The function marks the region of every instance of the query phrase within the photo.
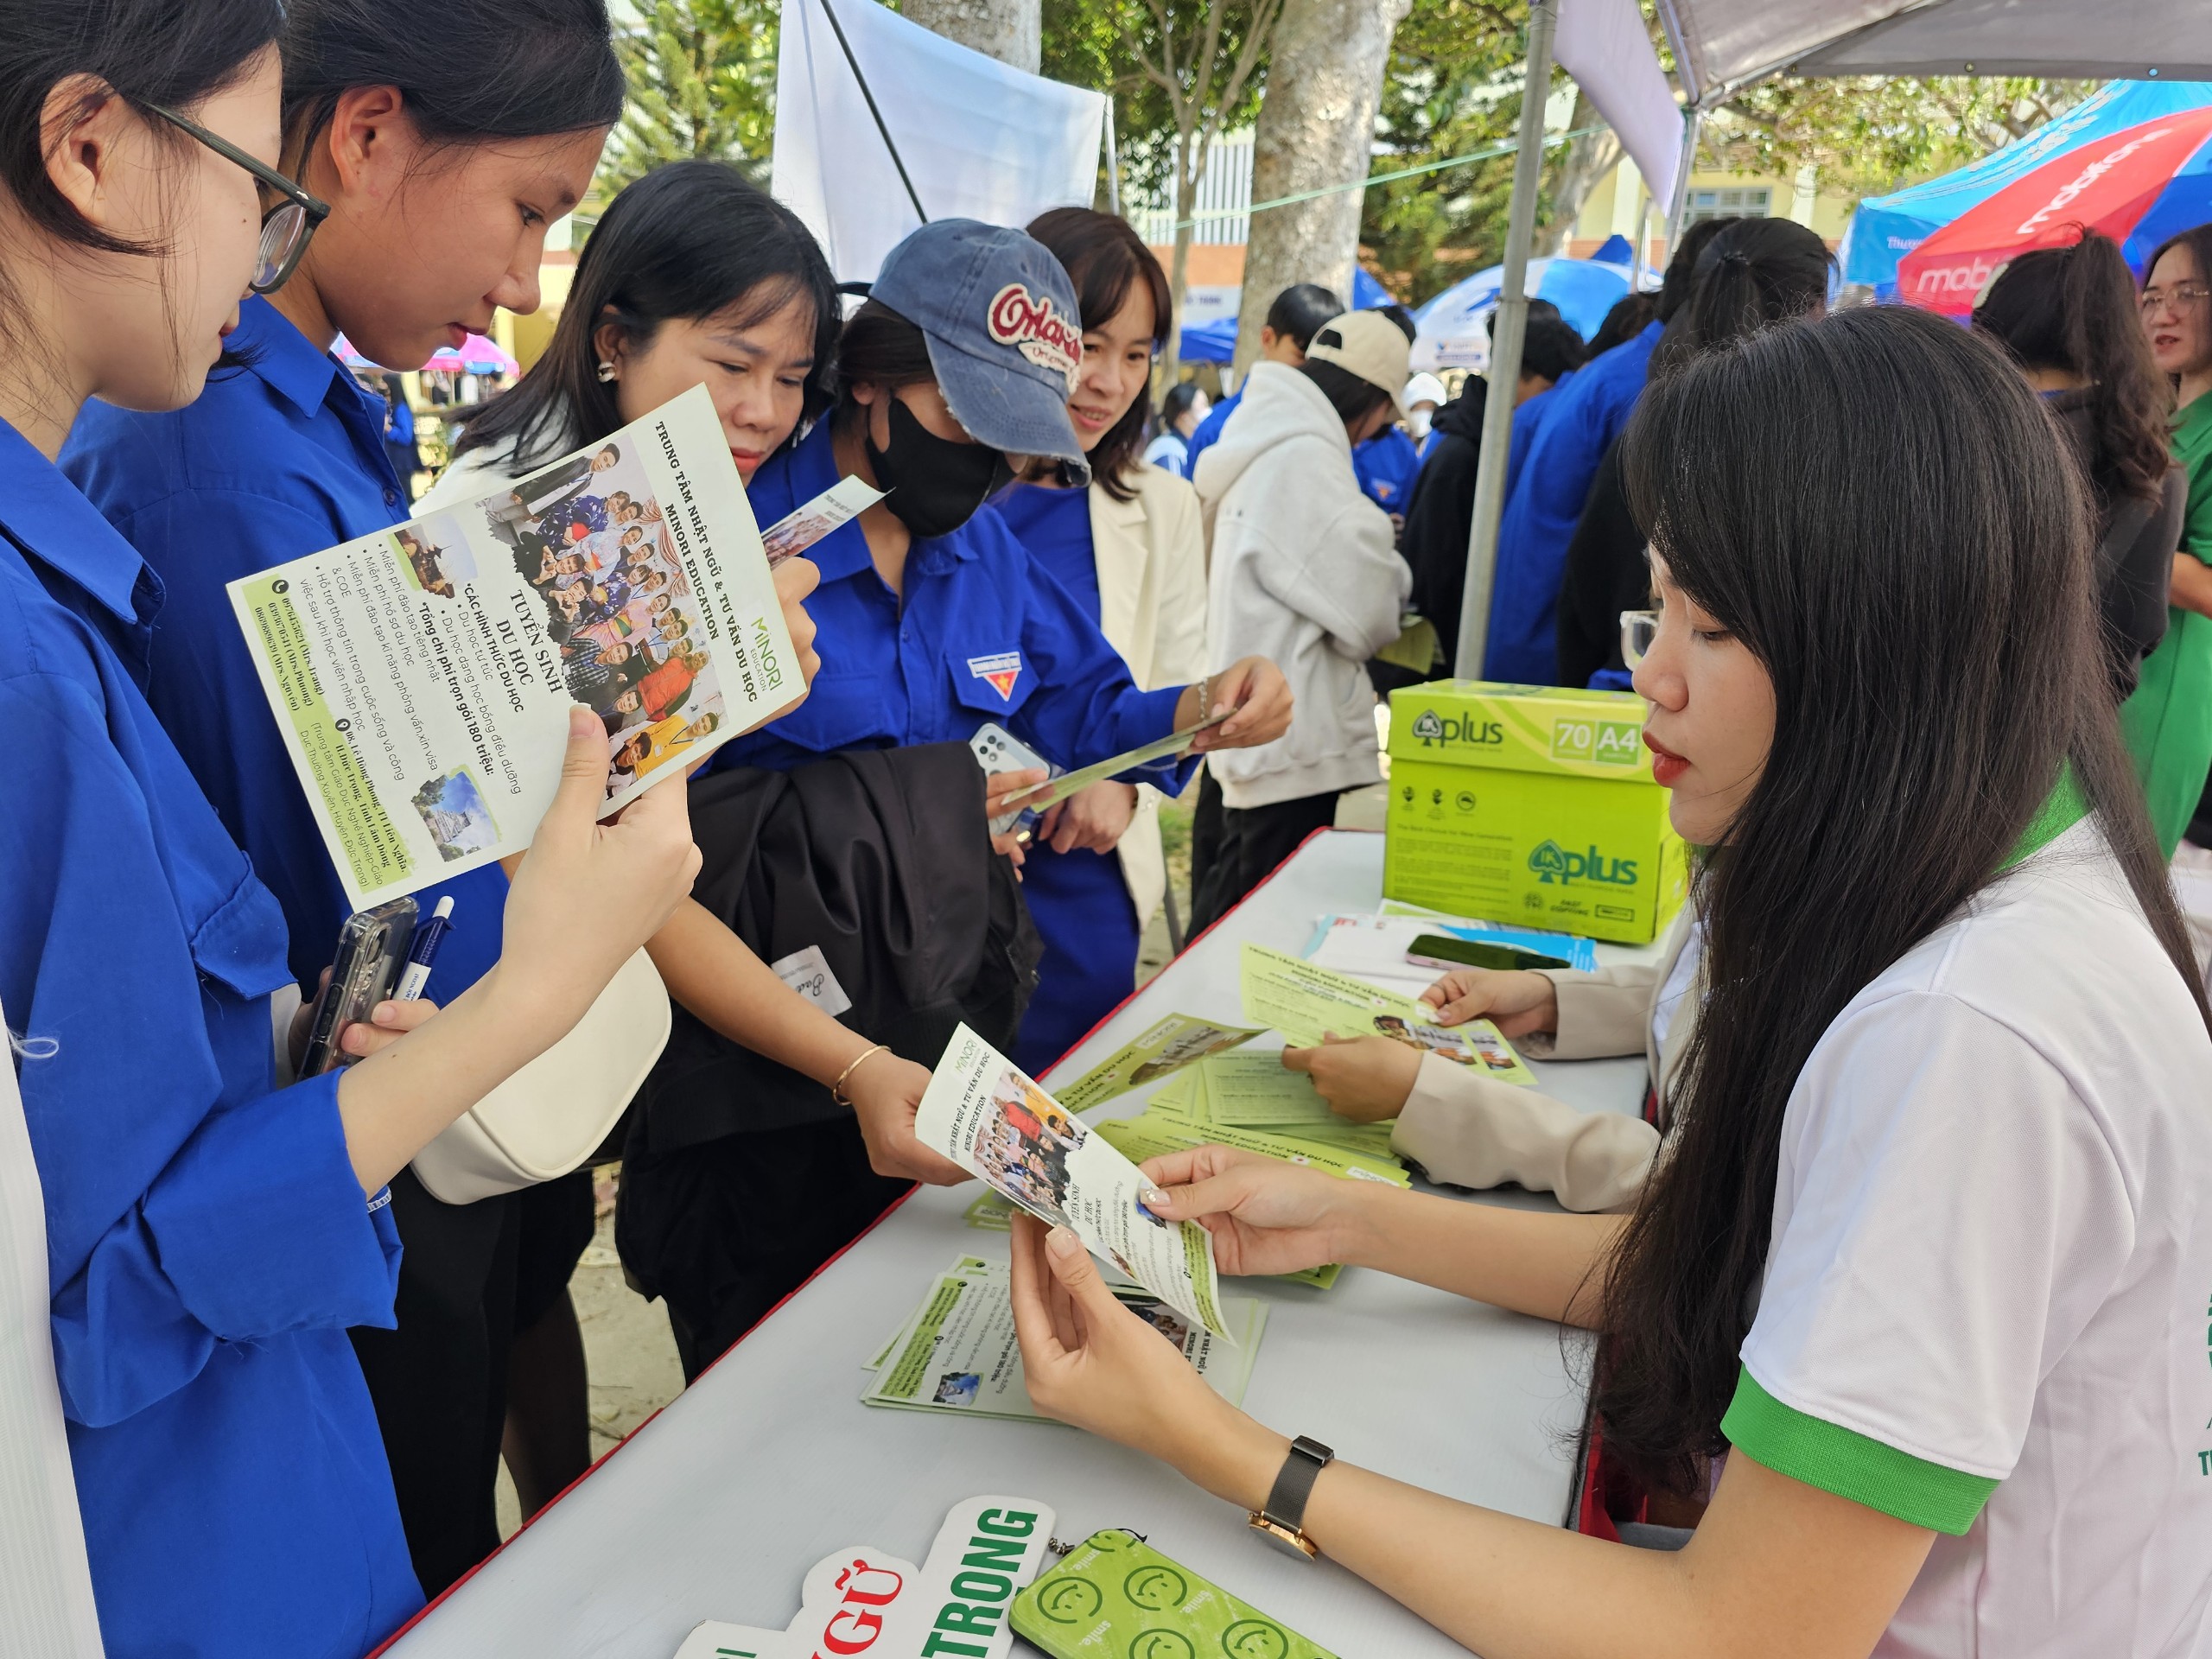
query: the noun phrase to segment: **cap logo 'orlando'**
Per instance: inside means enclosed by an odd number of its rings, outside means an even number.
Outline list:
[[[1014,346],[1029,360],[1065,377],[1071,396],[1077,386],[1083,349],[1081,330],[1058,314],[1050,296],[1035,296],[1018,282],[1003,287],[993,299],[988,315],[988,330],[996,342]]]

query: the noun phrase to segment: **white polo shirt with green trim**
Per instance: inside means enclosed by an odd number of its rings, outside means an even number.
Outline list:
[[[2015,1659],[2026,1656],[2201,1656],[2212,1648],[2212,1039],[2091,822],[2081,822],[2002,877],[1857,995],[1815,1046],[1786,1108],[1769,1262],[1725,1433],[1734,1448],[1778,1471],[1936,1531],[1933,1550],[1876,1653]]]

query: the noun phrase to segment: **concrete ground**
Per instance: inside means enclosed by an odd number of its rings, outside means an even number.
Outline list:
[[[588,1356],[594,1457],[601,1456],[682,1391],[683,1377],[664,1306],[639,1296],[626,1284],[613,1243],[613,1212],[620,1165],[609,1165],[598,1170],[599,1228],[570,1284]],[[1189,917],[1189,805],[1173,801],[1164,804],[1161,817],[1169,874],[1179,918]],[[1340,827],[1381,829],[1384,788],[1379,785],[1344,796],[1337,817]],[[1171,955],[1164,912],[1154,917],[1141,942],[1137,981],[1140,985],[1160,970]],[[520,1522],[513,1489],[503,1466],[498,1484],[501,1537],[511,1536]]]

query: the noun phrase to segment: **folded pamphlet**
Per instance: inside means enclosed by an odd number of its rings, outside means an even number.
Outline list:
[[[1091,785],[1186,748],[1199,733],[1229,718],[1233,709],[1217,714],[1159,740],[1052,779],[1020,795],[1008,798],[1004,805],[1014,811],[1040,811]]]
[[[1425,1003],[1266,947],[1247,943],[1242,949],[1240,981],[1245,1018],[1274,1027],[1293,1046],[1313,1046],[1332,1035],[1341,1038],[1381,1034],[1478,1071],[1499,1081],[1533,1085],[1537,1079],[1492,1022],[1480,1019],[1448,1027],[1434,1024],[1434,1009]]]
[[[1140,1201],[1147,1184],[1134,1164],[963,1024],[957,1027],[922,1097],[916,1121],[917,1138],[1046,1223],[1070,1227],[1090,1249],[1205,1330],[1235,1341],[1220,1310],[1211,1236],[1203,1227],[1154,1217]]]
[[[938,1277],[922,1304],[870,1369],[877,1373],[861,1397],[868,1405],[1013,1420],[1042,1420],[1027,1394],[1010,1299],[1008,1268],[969,1256]],[[1141,1287],[1116,1287],[1115,1296],[1179,1347],[1198,1373],[1234,1405],[1242,1402],[1267,1313],[1266,1304],[1249,1297],[1224,1297],[1221,1311],[1236,1333],[1235,1344],[1220,1340]]]
[[[603,724],[609,765],[601,817],[613,814],[658,781],[682,776],[727,740],[791,706],[805,691],[754,522],[709,393],[700,386],[525,480],[234,582],[227,589],[283,737],[353,907],[361,909],[526,849],[559,783],[573,705],[589,705]]]
[[[848,477],[782,518],[761,532],[763,549],[771,569],[806,550],[883,498],[885,494],[856,477]]]
[[[1223,1052],[1262,1034],[1265,1027],[1233,1026],[1184,1014],[1170,1014],[1058,1092],[1058,1097],[1070,1112],[1083,1113],[1106,1101],[1170,1075],[1211,1054]]]
[[[1357,1122],[1336,1114],[1319,1092],[1309,1075],[1283,1067],[1278,1051],[1247,1052],[1207,1057],[1195,1069],[1185,1114],[1195,1121],[1230,1127],[1275,1132],[1344,1147],[1380,1159],[1389,1160],[1392,1122]]]

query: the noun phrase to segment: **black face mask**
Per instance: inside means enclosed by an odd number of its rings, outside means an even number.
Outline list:
[[[942,438],[929,431],[896,395],[889,397],[889,448],[879,449],[869,434],[866,448],[879,485],[889,492],[885,504],[918,539],[946,536],[967,522],[991,494],[1012,480],[1011,469],[1001,453],[976,442],[963,443]]]

